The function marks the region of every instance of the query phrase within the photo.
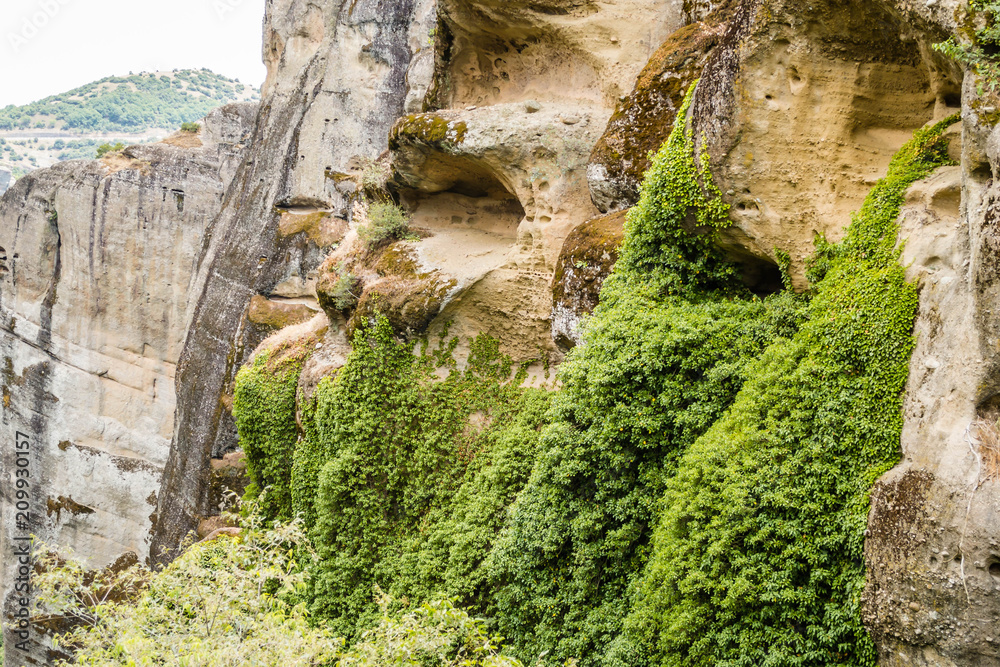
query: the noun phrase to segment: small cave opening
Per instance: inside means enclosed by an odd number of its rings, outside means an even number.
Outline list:
[[[1000,559],[996,559],[988,565],[988,571],[991,576],[999,580],[1000,580]]]
[[[780,292],[784,288],[784,284],[781,271],[777,264],[762,258],[751,256],[734,260],[740,269],[742,282],[756,295],[762,297]]]
[[[750,249],[753,245],[751,240],[735,228],[730,228],[727,235],[725,232],[720,240],[719,246],[724,258],[738,267],[743,284],[755,294],[762,297],[780,292],[784,287],[784,282],[781,270],[777,263],[769,257],[756,254]]]
[[[411,187],[399,190],[401,197],[411,210],[413,226],[434,232],[461,230],[486,234],[509,242],[517,237],[517,230],[525,215],[525,209],[512,191],[489,167],[471,159],[439,153],[428,155],[416,174],[411,171],[409,182]]]

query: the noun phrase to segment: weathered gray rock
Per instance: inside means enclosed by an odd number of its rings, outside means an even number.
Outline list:
[[[9,558],[16,537],[34,533],[50,543],[72,548],[96,567],[104,567],[128,553],[145,559],[162,469],[167,459],[175,406],[174,374],[193,309],[190,286],[203,256],[203,243],[246,142],[256,105],[235,105],[213,112],[202,124],[201,136],[179,135],[164,143],[132,147],[96,162],[65,162],[22,178],[0,201],[0,343],[4,421],[3,478],[2,586],[9,613],[14,563]],[[31,443],[31,520],[19,528],[14,483],[14,432],[26,433]],[[31,664],[30,658],[15,653],[10,633],[5,644],[9,664]],[[36,653],[36,664],[48,664]]]
[[[295,278],[308,279],[327,254],[304,232],[284,236],[280,231],[281,212],[304,214],[324,212],[346,220],[351,216],[352,192],[337,188],[343,174],[358,170],[387,150],[389,130],[407,107],[416,104],[431,84],[425,51],[431,49],[437,20],[435,0],[333,0],[319,4],[302,0],[280,0],[269,4],[264,28],[265,60],[268,70],[251,156],[241,167],[214,228],[194,288],[199,300],[177,373],[178,401],[175,431],[160,493],[153,537],[153,557],[161,562],[203,518],[214,513],[209,497],[210,459],[237,445],[235,427],[224,397],[229,393],[238,368],[270,330],[248,320],[248,308],[255,295],[270,295],[278,286]]]

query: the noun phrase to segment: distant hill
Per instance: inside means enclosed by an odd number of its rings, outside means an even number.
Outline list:
[[[59,131],[83,134],[92,133],[141,133],[154,128],[177,128],[183,123],[200,119],[213,109],[232,102],[259,99],[259,92],[252,87],[204,69],[139,74],[122,77],[108,77],[73,90],[22,106],[8,106],[0,110],[0,131]]]

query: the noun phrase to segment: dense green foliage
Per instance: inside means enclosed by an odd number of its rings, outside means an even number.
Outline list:
[[[299,523],[266,526],[256,512],[249,512],[238,538],[226,537],[192,546],[167,568],[155,574],[139,563],[123,571],[114,567],[95,572],[73,558],[66,560],[46,551],[44,544],[37,555],[39,574],[33,579],[41,617],[60,616],[78,624],[75,630],[59,638],[59,646],[77,651],[73,664],[115,667],[162,665],[174,667],[313,666],[334,664],[344,644],[324,629],[309,624],[304,605],[294,602],[308,575],[299,564],[301,554],[311,549]]]
[[[688,97],[669,140],[656,156],[638,205],[629,216],[620,261],[602,289],[601,304],[586,326],[586,344],[573,351],[561,370],[562,389],[555,394],[519,389],[521,379],[489,338],[476,339],[468,368],[459,372],[452,361],[453,342],[432,350],[399,343],[384,317],[358,328],[347,366],[323,381],[302,412],[303,433],[293,442],[295,396],[280,389],[293,381],[264,365],[245,371],[270,388],[244,394],[260,404],[240,417],[260,422],[246,428],[252,467],[263,470],[272,451],[284,467],[293,460],[292,478],[269,479],[282,512],[303,517],[316,550],[307,597],[312,614],[352,641],[380,618],[370,593],[376,583],[401,603],[453,598],[485,614],[521,660],[555,665],[576,657],[584,667],[815,665],[871,665],[874,646],[860,622],[859,597],[864,582],[863,537],[871,484],[898,460],[902,393],[910,354],[917,297],[898,262],[896,221],[906,188],[947,160],[938,138],[954,118],[921,132],[894,157],[888,176],[875,187],[839,245],[820,241],[808,272],[813,288],[804,296],[785,291],[760,300],[741,285],[737,270],[716,251],[715,236],[728,217],[704,161],[698,161],[686,122]],[[788,287],[790,257],[778,254]],[[285,416],[262,414],[266,404]]]
[[[369,593],[375,582],[391,593],[425,599],[438,593],[471,597],[474,579],[468,576],[486,556],[499,526],[501,514],[529,474],[537,433],[534,429],[544,413],[545,394],[519,389],[520,374],[514,374],[510,361],[499,354],[496,341],[483,337],[472,342],[472,355],[467,370],[446,372],[453,362],[447,347],[414,355],[413,346],[397,343],[385,317],[359,328],[348,364],[318,387],[306,439],[296,449],[293,496],[296,510],[314,522],[313,534],[320,559],[313,594],[314,612],[331,621],[336,631],[353,638],[373,620],[375,611]]]
[[[362,641],[339,660],[338,667],[415,667],[424,665],[436,667],[523,667],[520,661],[501,654],[500,639],[490,637],[483,621],[472,618],[466,611],[455,607],[451,601],[437,601],[424,604],[412,611],[395,618],[387,612],[394,604],[390,597],[383,595],[379,601],[383,616],[378,625],[366,633]]]
[[[108,77],[62,94],[21,106],[10,105],[0,110],[0,130],[35,129],[57,129],[84,132],[140,132],[153,128],[175,128],[186,122],[197,121],[214,108],[257,94],[242,84],[206,70],[182,70],[168,74],[141,74],[124,77]]]
[[[943,53],[969,67],[981,77],[979,84],[981,94],[987,90],[994,94],[1000,93],[1000,58],[997,53],[1000,46],[1000,24],[996,21],[1000,13],[1000,0],[971,0],[969,7],[971,11],[970,20],[979,27],[966,30],[969,41],[960,41],[953,37],[943,42],[934,45],[934,49]]]
[[[520,656],[536,655],[547,650],[556,659],[580,657],[583,665],[599,665],[630,610],[630,592],[643,572],[659,499],[680,455],[725,412],[746,380],[747,366],[773,341],[795,333],[803,301],[790,293],[760,301],[741,286],[735,268],[723,261],[713,244],[714,229],[726,223],[726,210],[719,200],[704,166],[695,163],[692,139],[686,129],[686,104],[669,141],[661,148],[647,177],[642,199],[629,216],[620,261],[602,290],[601,303],[586,330],[586,344],[573,352],[560,373],[565,386],[557,398],[530,483],[511,511],[511,521],[488,563],[498,584],[492,613]],[[693,219],[701,234],[690,233]]]
[[[241,446],[245,452],[251,484],[247,492],[248,499],[256,498],[262,490],[267,490],[262,499],[262,512],[269,518],[291,519],[291,475],[293,455],[298,438],[298,429],[295,417],[298,380],[304,360],[304,351],[299,347],[259,353],[252,362],[241,369],[236,378],[233,411],[239,433]]]
[[[732,409],[685,453],[662,501],[663,515],[654,540],[654,550],[626,636],[615,649],[619,665],[874,665],[875,647],[860,622],[860,595],[864,585],[863,543],[870,489],[875,480],[899,460],[902,396],[913,346],[912,327],[918,301],[915,287],[906,283],[898,258],[896,221],[907,187],[947,161],[938,137],[955,117],[917,135],[893,160],[887,177],[873,189],[841,245],[826,249],[824,271],[808,309],[808,320],[791,340],[776,340],[756,364]]]

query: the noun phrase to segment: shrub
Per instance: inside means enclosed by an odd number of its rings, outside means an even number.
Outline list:
[[[683,110],[671,138],[657,156],[646,178],[642,200],[629,216],[621,258],[601,292],[601,304],[585,329],[585,344],[575,349],[559,373],[564,389],[557,395],[529,483],[510,510],[508,522],[486,564],[495,589],[489,612],[519,655],[537,655],[545,650],[556,661],[579,656],[582,665],[606,665],[608,647],[620,633],[630,609],[630,594],[649,556],[649,543],[665,486],[683,452],[726,412],[746,380],[748,369],[770,342],[794,335],[802,316],[803,300],[788,293],[762,301],[744,290],[712,244],[712,231],[727,219],[717,193],[698,184],[712,182],[695,158]],[[684,231],[688,215],[695,215],[709,232],[698,237]]]
[[[310,550],[300,523],[265,526],[257,513],[251,512],[238,538],[226,537],[191,547],[167,568],[154,574],[139,565],[117,573],[109,569],[95,576],[77,561],[64,562],[43,548],[38,556],[42,572],[34,578],[41,615],[70,616],[83,624],[75,630],[56,639],[58,644],[75,652],[75,661],[56,664],[121,665],[184,665],[190,667],[261,665],[331,665],[344,645],[327,631],[310,625],[303,605],[294,603],[307,578],[298,563]],[[108,595],[106,591],[127,591],[129,595]]]
[[[337,266],[337,280],[329,291],[328,296],[334,307],[338,310],[342,311],[347,310],[354,306],[358,301],[359,297],[355,292],[358,288],[358,280],[346,267],[344,261]]]
[[[247,457],[247,471],[251,481],[246,493],[246,499],[253,499],[264,491],[261,510],[265,517],[288,519],[292,518],[291,483],[291,471],[294,450],[299,437],[296,419],[296,396],[299,378],[305,358],[304,354],[289,354],[278,351],[268,351],[257,355],[253,362],[241,368],[236,377],[233,410],[239,435],[239,443]]]
[[[181,131],[191,133],[197,133],[201,131],[201,126],[199,123],[191,122],[186,122],[181,125]]]
[[[523,374],[514,374],[510,360],[499,354],[497,342],[482,336],[474,341],[468,369],[454,370],[449,346],[415,354],[412,345],[398,344],[388,321],[380,315],[374,325],[364,324],[356,331],[352,352],[345,367],[319,385],[306,429],[307,436],[297,449],[293,474],[295,509],[315,525],[313,533],[319,556],[312,597],[314,613],[331,621],[335,630],[352,639],[374,619],[377,612],[367,591],[377,582],[398,598],[409,595],[415,602],[460,594],[466,603],[482,597],[486,583],[481,568],[503,523],[503,513],[529,476],[547,399],[546,393],[519,389]]]
[[[120,142],[113,144],[107,143],[100,145],[97,149],[96,156],[98,159],[112,153],[119,153],[125,149],[125,145]]]
[[[369,249],[373,248],[390,239],[403,239],[408,231],[409,220],[404,211],[398,206],[392,203],[380,202],[371,205],[368,211],[368,219],[358,230],[359,236]]]
[[[863,549],[870,490],[875,481],[899,461],[902,423],[902,398],[914,343],[912,328],[919,298],[898,261],[897,220],[907,187],[947,161],[939,136],[957,117],[920,132],[893,159],[887,176],[875,186],[839,246],[825,247],[827,265],[808,309],[808,319],[791,339],[773,341],[758,361],[746,370],[748,378],[731,409],[685,452],[662,500],[663,513],[653,538],[653,553],[639,590],[637,605],[611,654],[612,664],[702,667],[721,665],[875,665],[876,649],[860,619],[860,595],[865,583]]]
[[[997,22],[997,18],[1000,14],[1000,0],[971,0],[970,5],[972,12],[971,20],[979,23],[981,27],[977,28],[970,42],[961,42],[953,37],[944,42],[932,45],[934,49],[973,69],[981,78],[979,85],[980,94],[986,91],[996,94],[1000,92],[1000,58],[997,53],[1000,42],[1000,26]]]
[[[390,665],[432,665],[436,667],[523,667],[522,662],[501,654],[500,639],[487,634],[484,622],[471,618],[466,611],[456,608],[450,600],[424,604],[413,611],[393,619],[388,610],[395,605],[393,600],[380,592],[378,601],[383,616],[377,627],[365,633],[363,640],[339,660],[336,667],[386,667]]]

